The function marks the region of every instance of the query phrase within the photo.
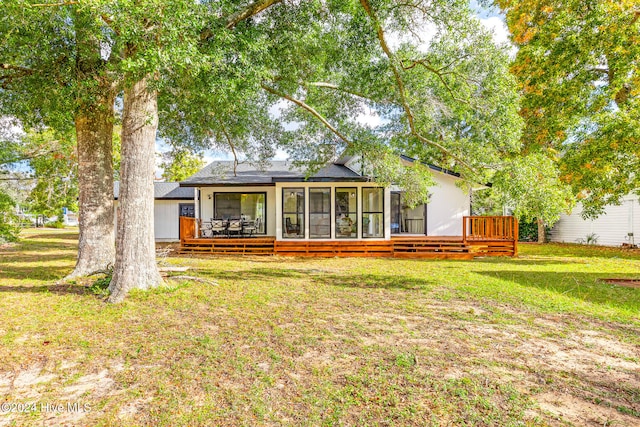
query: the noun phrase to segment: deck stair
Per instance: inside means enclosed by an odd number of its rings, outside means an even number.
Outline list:
[[[443,238],[429,238],[425,236],[418,236],[414,237],[392,237],[393,249],[393,256],[397,258],[439,258],[462,259],[472,259],[474,255],[471,250],[471,247],[460,239],[441,237]]]
[[[275,244],[275,253],[279,255],[293,256],[348,257],[393,257],[393,243],[388,240],[332,241],[316,241],[308,240],[306,241],[277,241]]]

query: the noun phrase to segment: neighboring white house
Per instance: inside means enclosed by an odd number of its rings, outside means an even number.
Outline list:
[[[624,197],[621,205],[611,205],[607,206],[604,213],[594,220],[584,220],[581,215],[583,210],[580,204],[576,206],[570,215],[563,214],[551,231],[551,242],[581,243],[589,241],[598,245],[617,246],[624,244],[640,244],[640,203],[637,195],[629,195]]]
[[[180,240],[179,231],[179,216],[188,216],[192,217],[195,215],[194,192],[193,188],[188,188],[180,187],[178,182],[154,182],[154,224],[155,238],[157,242],[176,242]],[[119,182],[114,182],[114,189],[115,207],[117,211],[119,191]],[[115,215],[116,227],[117,225],[117,215]]]
[[[268,169],[260,170],[247,164],[238,164],[234,175],[232,161],[215,161],[180,184],[184,189],[195,188],[195,217],[209,223],[216,219],[228,221],[233,218],[242,218],[244,222],[250,223],[254,235],[273,236],[277,240],[299,239],[306,240],[390,239],[392,234],[411,234],[435,236],[460,236],[462,232],[462,217],[470,214],[470,194],[454,184],[461,178],[456,174],[430,165],[437,186],[432,187],[431,203],[410,209],[403,205],[403,194],[400,188],[382,187],[358,172],[358,160],[353,157],[344,157],[322,168],[314,175],[306,177],[304,171],[294,167],[287,161],[272,161]],[[408,163],[414,159],[402,158]]]

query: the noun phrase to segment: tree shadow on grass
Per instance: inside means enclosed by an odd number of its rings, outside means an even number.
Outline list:
[[[338,275],[327,273],[320,269],[299,270],[295,269],[272,269],[258,268],[239,271],[220,271],[213,269],[198,268],[199,272],[214,280],[224,280],[256,282],[284,279],[302,279],[311,282],[324,285],[353,288],[420,290],[434,288],[438,283],[429,280],[412,278],[396,275],[392,276],[386,275],[362,274],[354,275],[350,274]]]
[[[27,241],[33,239],[52,239],[69,241],[78,242],[78,233],[66,233],[61,231],[57,233],[53,232],[48,232],[44,230],[40,233],[36,233],[25,236],[22,239]]]
[[[601,279],[619,275],[607,273],[589,273],[545,272],[514,270],[505,270],[501,271],[473,271],[479,275],[509,281],[527,287],[554,292],[559,295],[577,298],[590,303],[608,305],[630,310],[640,310],[640,290],[604,283]]]
[[[199,267],[198,272],[203,274],[212,279],[225,280],[259,281],[288,278],[303,278],[311,275],[302,270],[275,268],[271,269],[267,268],[258,268],[235,271],[223,271],[213,268],[205,268]]]
[[[326,285],[340,287],[364,289],[394,289],[412,291],[432,289],[439,284],[435,281],[414,278],[396,275],[392,276],[386,275],[362,274],[358,275],[322,275],[315,277],[315,281]]]
[[[73,266],[47,267],[32,267],[26,266],[22,267],[20,266],[12,265],[8,268],[4,268],[0,265],[0,280],[6,279],[27,280],[50,281],[58,280],[66,276],[71,271]]]
[[[24,252],[0,253],[0,264],[9,264],[29,262],[34,262],[45,263],[54,261],[67,260],[75,262],[75,252],[71,254],[67,253],[39,254],[25,254]]]
[[[92,295],[91,290],[85,286],[74,284],[54,284],[50,285],[30,286],[17,285],[13,286],[8,285],[4,286],[0,286],[0,293],[38,293],[47,294],[49,293],[57,295]]]
[[[547,259],[527,259],[517,258],[495,257],[486,257],[484,258],[476,258],[472,261],[475,263],[490,264],[494,265],[497,264],[503,264],[508,266],[515,265],[542,266],[551,265],[562,265],[567,263],[567,260]],[[580,263],[584,263],[581,260]]]

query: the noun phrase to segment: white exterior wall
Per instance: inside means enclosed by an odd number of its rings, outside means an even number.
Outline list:
[[[159,242],[175,241],[179,241],[179,203],[193,203],[193,200],[186,201],[176,200],[155,200],[154,207],[154,224],[155,240]]]
[[[208,222],[214,215],[213,205],[214,207],[213,193],[231,192],[232,193],[266,193],[266,217],[265,221],[266,227],[266,236],[276,236],[276,214],[275,207],[276,201],[275,188],[272,186],[228,186],[224,187],[201,187],[197,189],[200,190],[199,217]]]
[[[460,179],[451,175],[433,171],[432,174],[437,185],[430,188],[431,196],[430,201],[427,206],[427,235],[432,236],[461,236],[463,217],[470,215],[470,208],[471,200],[469,191],[465,191],[455,185]]]
[[[179,204],[184,203],[195,203],[192,199],[190,200],[154,200],[154,230],[156,242],[175,242],[179,241]],[[119,203],[116,199],[114,203],[114,226],[117,231],[117,215]]]
[[[607,207],[602,215],[592,220],[585,220],[581,218],[582,207],[579,203],[569,215],[562,214],[560,220],[556,223],[551,231],[551,241],[555,242],[578,243],[586,240],[588,235],[597,235],[597,245],[614,246],[619,246],[625,243],[640,244],[640,204],[637,196],[626,196],[620,206],[611,205]],[[628,236],[631,232],[634,236]]]

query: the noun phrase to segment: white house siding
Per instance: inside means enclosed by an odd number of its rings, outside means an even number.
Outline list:
[[[184,203],[193,203],[193,200],[160,200],[156,199],[154,202],[154,233],[156,242],[175,242],[179,241],[179,204]],[[117,231],[117,220],[119,203],[116,199],[114,203],[114,226]]]
[[[154,222],[155,240],[159,242],[174,241],[179,241],[179,203],[193,203],[193,200],[188,201],[170,200],[156,200],[154,206]]]
[[[200,190],[199,213],[199,217],[207,221],[214,217],[213,203],[214,205],[213,193],[231,192],[232,193],[266,193],[266,236],[276,236],[276,213],[275,206],[276,202],[275,187],[271,186],[222,186],[220,187],[203,187],[197,188]]]
[[[579,204],[575,207],[570,215],[562,214],[560,219],[554,226],[551,232],[551,241],[556,242],[576,243],[586,241],[588,235],[596,235],[598,245],[613,246],[619,246],[625,243],[633,243],[640,244],[640,204],[637,196],[626,196],[620,206],[613,205],[607,206],[604,213],[594,220],[584,220],[581,215],[583,207]],[[633,236],[628,235],[633,232]]]
[[[462,236],[462,225],[463,217],[470,215],[470,193],[455,185],[460,179],[451,175],[434,171],[432,174],[437,184],[430,188],[431,198],[427,206],[427,235],[432,236]]]

